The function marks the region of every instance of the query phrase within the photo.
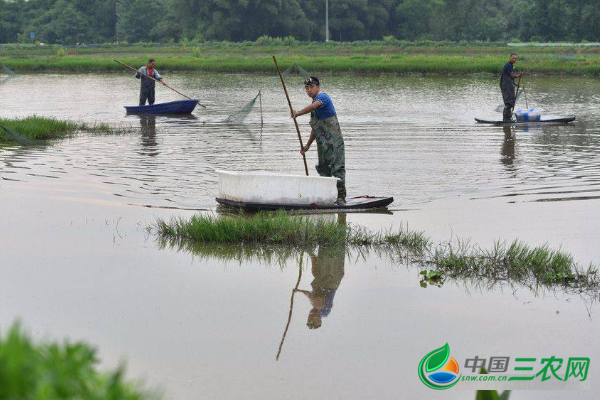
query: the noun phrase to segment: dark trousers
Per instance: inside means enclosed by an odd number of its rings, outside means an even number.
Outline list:
[[[139,105],[141,106],[145,105],[147,99],[149,105],[150,105],[154,104],[155,100],[155,89],[153,88],[142,88],[140,91]]]
[[[512,118],[512,113],[514,105],[506,104],[505,102],[505,106],[503,112],[503,121],[510,121]]]

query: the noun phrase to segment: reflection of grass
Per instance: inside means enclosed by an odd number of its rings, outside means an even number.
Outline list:
[[[94,133],[109,134],[118,133],[120,130],[103,123],[91,125],[82,123],[78,123],[50,118],[44,117],[32,116],[21,119],[0,119],[0,124],[22,136],[28,139],[39,140],[44,140],[62,138],[70,136],[78,132],[83,131]],[[9,138],[4,130],[0,128],[0,142],[8,142],[12,138]]]
[[[4,399],[107,399],[134,400],[156,398],[156,396],[142,392],[130,383],[124,381],[124,370],[121,368],[109,374],[103,374],[97,371],[98,360],[94,349],[84,343],[47,343],[35,344],[16,323],[8,332],[0,336],[0,397]]]
[[[168,246],[209,257],[241,261],[251,258],[257,258],[269,262],[273,260],[281,263],[305,250],[321,246],[343,244],[345,248],[362,252],[370,250],[390,256],[399,262],[409,262],[426,270],[423,283],[441,286],[447,278],[458,280],[473,280],[490,283],[508,282],[521,284],[531,287],[537,286],[570,288],[585,291],[597,291],[600,287],[600,277],[595,267],[581,268],[568,253],[551,249],[546,245],[532,248],[517,240],[509,244],[498,242],[490,251],[460,241],[435,244],[421,232],[411,231],[402,226],[398,231],[372,232],[361,227],[314,219],[308,216],[293,216],[283,212],[275,213],[261,213],[250,216],[230,216],[197,215],[188,220],[174,219],[169,222],[159,220],[156,224],[161,247]]]

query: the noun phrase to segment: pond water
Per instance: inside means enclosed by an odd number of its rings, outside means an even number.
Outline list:
[[[447,343],[462,370],[467,356],[547,357],[555,356],[599,358],[597,297],[474,280],[449,280],[441,287],[420,287],[419,268],[382,254],[361,254],[348,249],[322,249],[278,261],[209,250],[190,252],[161,246],[145,228],[159,217],[190,216],[201,210],[215,211],[216,169],[303,173],[298,141],[277,76],[181,74],[167,80],[172,87],[201,98],[207,109],[197,108],[191,118],[126,116],[123,106],[137,104],[137,81],[125,75],[23,75],[0,84],[0,117],[45,116],[134,128],[124,135],[77,135],[42,148],[0,147],[0,327],[4,329],[18,318],[37,337],[84,339],[96,345],[105,367],[127,359],[129,376],[165,391],[165,398],[473,398],[472,390],[433,391],[422,384],[417,375],[418,362],[429,352]],[[598,80],[589,78],[531,77],[527,83],[528,104],[553,114],[577,116],[575,124],[507,128],[476,125],[474,117],[501,117],[493,111],[501,101],[495,77],[372,77],[324,76],[323,89],[332,96],[345,135],[348,195],[390,195],[396,198],[388,213],[328,215],[376,230],[405,225],[424,232],[436,242],[460,237],[487,248],[497,240],[520,239],[532,246],[543,244],[571,253],[581,265],[600,262],[600,125],[597,120]],[[600,373],[591,365],[588,391],[515,391],[510,399],[598,398],[595,382]],[[242,126],[223,124],[225,118],[251,100],[261,89],[265,124],[261,125],[258,104]],[[298,77],[288,79],[292,102],[298,109],[309,103]],[[291,296],[302,263],[303,270],[290,323],[279,361],[276,357],[289,314]],[[158,102],[178,99],[176,94],[158,87]],[[321,316],[310,310],[321,300],[328,304]],[[307,117],[299,119],[305,141],[309,132]],[[309,167],[316,163],[315,150],[308,153]],[[327,285],[327,296],[313,296]]]

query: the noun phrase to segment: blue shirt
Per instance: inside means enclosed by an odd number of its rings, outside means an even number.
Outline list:
[[[514,69],[514,65],[510,62],[508,62],[504,67],[502,71],[502,73],[500,83],[501,88],[505,85],[510,85],[510,84],[514,85],[514,80],[511,76],[510,74],[512,73]]]
[[[336,112],[331,99],[326,93],[321,92],[314,98],[313,103],[319,100],[322,104],[314,111],[316,116],[319,120],[325,119],[330,117],[336,115]]]

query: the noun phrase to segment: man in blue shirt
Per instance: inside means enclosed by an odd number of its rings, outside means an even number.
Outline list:
[[[510,122],[512,119],[513,110],[515,106],[516,99],[515,94],[515,86],[514,79],[523,75],[523,73],[515,74],[514,69],[514,65],[517,61],[517,55],[513,53],[510,56],[510,60],[504,67],[502,71],[500,83],[503,99],[505,105],[503,113],[503,122]]]
[[[156,63],[154,59],[150,59],[146,66],[140,68],[135,75],[136,79],[141,79],[141,82],[139,104],[141,106],[145,105],[147,99],[149,105],[154,104],[155,100],[155,81],[146,76],[152,77],[163,84],[162,77],[155,68]]]
[[[320,82],[318,78],[314,77],[310,77],[304,82],[307,95],[313,99],[313,103],[298,112],[292,110],[292,118],[311,113],[310,125],[312,129],[307,143],[300,151],[302,155],[309,150],[315,138],[317,142],[318,162],[316,169],[320,176],[334,177],[338,178],[337,184],[338,196],[335,204],[339,206],[344,206],[346,197],[345,176],[345,155],[344,142],[334,106],[330,97],[326,94],[320,91]]]

